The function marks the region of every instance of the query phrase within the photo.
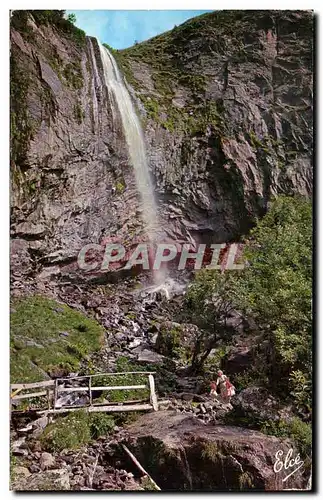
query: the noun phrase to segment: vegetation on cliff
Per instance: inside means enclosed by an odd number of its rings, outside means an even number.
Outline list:
[[[167,32],[123,50],[114,50],[113,53],[129,84],[133,87],[144,106],[149,117],[170,131],[181,130],[190,135],[205,133],[204,121],[206,113],[213,115],[212,106],[216,106],[216,129],[220,129],[222,136],[225,131],[220,120],[222,101],[220,97],[220,88],[226,89],[228,85],[228,68],[243,63],[266,65],[266,52],[261,50],[258,39],[260,31],[269,32],[284,33],[285,27],[282,13],[278,11],[250,11],[234,10],[232,11],[216,11],[193,18]],[[302,12],[299,17],[296,11],[286,17],[296,31],[310,43],[313,32],[313,21],[311,13]],[[207,61],[213,54],[220,58],[219,63],[223,69],[223,74],[219,79],[218,100],[210,99],[210,88],[214,83],[214,77]],[[149,68],[152,86],[135,71],[136,64]],[[188,95],[184,106],[176,101],[182,90]],[[306,51],[302,50],[300,55],[305,65],[309,63],[307,59]],[[207,124],[211,127],[214,122],[213,117]]]
[[[11,26],[18,31],[22,32],[27,35],[31,35],[32,31],[28,24],[28,19],[31,15],[38,26],[45,25],[50,25],[56,27],[64,35],[69,37],[81,47],[85,45],[86,36],[85,32],[73,24],[74,18],[71,17],[65,18],[65,10],[14,10],[11,19]]]
[[[284,405],[291,404],[297,416],[291,418],[272,421],[251,413],[244,415],[236,408],[226,416],[227,423],[258,429],[267,434],[292,438],[303,456],[307,458],[306,464],[308,468],[311,454],[312,430],[310,425],[312,409],[312,223],[311,204],[307,199],[280,197],[273,202],[267,215],[259,221],[246,240],[243,257],[247,266],[242,271],[227,271],[224,275],[219,271],[199,271],[186,296],[186,306],[190,320],[201,327],[201,334],[196,344],[192,360],[193,368],[200,369],[214,347],[221,345],[229,345],[232,338],[232,329],[226,325],[227,313],[234,308],[243,312],[245,317],[254,320],[257,330],[258,350],[246,373],[231,376],[232,381],[237,387],[260,386],[267,387]]]

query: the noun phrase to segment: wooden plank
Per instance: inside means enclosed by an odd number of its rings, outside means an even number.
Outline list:
[[[91,387],[92,377],[90,377],[89,380],[89,384],[88,388],[89,390],[89,394],[90,406],[92,406],[92,394]]]
[[[88,411],[91,412],[98,412],[102,411],[111,412],[117,412],[138,411],[149,410],[153,409],[152,405],[148,404],[142,404],[132,405],[120,404],[122,405],[114,406],[106,406],[100,407],[94,406],[89,408]]]
[[[13,392],[10,397],[12,398],[18,394],[22,389],[21,387],[20,389],[18,389]]]
[[[101,373],[91,375],[94,379],[94,377],[109,376],[125,375],[134,374],[139,374],[143,375],[156,374],[156,372],[144,371],[131,371],[127,372],[119,372]]]
[[[11,384],[11,390],[16,389],[31,389],[35,388],[44,387],[54,386],[55,382],[54,380],[47,380],[49,381],[44,381],[35,383],[17,384]]]
[[[132,453],[123,443],[122,446],[124,450],[125,450],[128,455],[135,464],[140,471],[144,474],[144,477],[148,477],[151,482],[156,489],[157,490],[161,491],[161,489],[152,478]]]
[[[91,375],[87,375],[62,378],[56,379],[60,382],[63,381],[67,381],[85,379],[91,377],[91,378],[98,377],[108,376],[129,375],[136,375],[134,374],[143,375],[156,374],[156,372],[146,371],[131,371],[127,372],[119,372],[99,373]]]
[[[58,384],[58,383],[56,378],[55,383],[54,391],[53,406],[54,411],[56,407],[57,398]]]
[[[47,394],[47,398],[48,410],[50,410],[51,406],[51,393],[50,389],[47,388],[46,392]]]
[[[118,406],[100,406],[84,407],[85,411],[92,412],[118,412],[139,411],[144,411],[153,409],[152,405],[148,404],[134,405],[129,405],[121,404]],[[56,414],[57,413],[63,413],[67,412],[78,411],[80,407],[72,407],[68,408],[64,408],[47,410],[41,410],[36,413],[42,414],[46,413],[47,414],[52,413]]]
[[[139,389],[143,389],[147,388],[147,385],[143,384],[141,385],[122,386],[112,386],[100,387],[92,386],[91,390],[93,391],[96,390],[126,390]]]
[[[87,382],[87,378],[88,379],[93,376],[91,375],[82,375],[84,376],[77,375],[79,376],[67,377],[55,379],[59,382],[57,383],[62,383],[68,381],[66,382],[70,382],[74,380],[78,380],[78,381],[82,380],[85,382]]]
[[[154,378],[152,374],[149,375],[150,394],[150,401],[153,407],[154,411],[158,411],[158,406],[157,397],[155,391],[155,385]]]
[[[96,407],[102,406],[106,406],[110,405],[112,406],[116,404],[116,402],[106,400],[99,402],[94,402],[96,401],[94,398],[94,401],[91,406],[98,406]],[[144,398],[146,399],[129,400],[128,402],[128,400],[123,403],[118,403],[119,405],[124,404],[130,405],[131,404],[148,403],[149,399],[150,398]]]
[[[47,391],[45,390],[46,391],[41,391],[33,393],[18,395],[11,398],[13,401],[25,399],[32,398],[32,397],[45,396],[47,395]]]
[[[91,391],[108,390],[126,390],[139,389],[143,389],[147,387],[146,385],[135,385],[131,386],[102,386],[95,387],[97,386],[91,386]],[[70,388],[58,388],[58,393],[80,392],[88,392],[90,388],[86,387],[72,387]]]
[[[76,392],[88,392],[89,388],[87,387],[80,387],[60,388],[58,385],[57,394],[63,393]]]

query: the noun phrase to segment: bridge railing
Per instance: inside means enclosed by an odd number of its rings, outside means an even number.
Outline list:
[[[158,404],[155,389],[154,372],[135,372],[100,373],[88,375],[63,378],[33,383],[10,384],[10,394],[11,412],[18,412],[35,411],[43,413],[62,413],[68,411],[74,411],[83,408],[90,412],[111,412],[122,411],[158,410]]]

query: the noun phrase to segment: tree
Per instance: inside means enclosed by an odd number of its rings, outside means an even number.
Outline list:
[[[311,202],[301,197],[286,197],[282,196],[273,201],[268,212],[263,219],[259,221],[246,240],[244,254],[247,264],[242,271],[227,271],[222,275],[218,272],[203,271],[197,278],[187,296],[191,310],[197,314],[198,325],[204,316],[204,330],[212,340],[219,326],[219,319],[223,319],[224,305],[219,308],[217,304],[226,303],[226,307],[235,308],[254,320],[269,345],[268,360],[269,364],[268,373],[271,385],[279,392],[288,391],[305,409],[310,407],[312,359],[312,220]],[[217,294],[217,302],[209,298]]]
[[[67,17],[68,21],[69,21],[74,24],[75,24],[77,19],[75,14],[74,13],[70,13],[70,15],[69,13]]]
[[[196,276],[194,283],[189,288],[185,298],[185,303],[187,311],[189,311],[189,319],[199,327],[199,334],[195,340],[195,346],[191,363],[191,372],[198,372],[202,367],[209,354],[219,341],[225,344],[231,340],[234,331],[227,321],[234,308],[233,303],[233,292],[234,288],[232,284],[233,275],[225,275],[215,270],[209,271],[203,268]]]

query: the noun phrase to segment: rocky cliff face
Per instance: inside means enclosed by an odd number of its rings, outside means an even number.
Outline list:
[[[270,196],[282,193],[311,194],[312,102],[312,57],[313,17],[311,12],[272,11],[242,12],[214,12],[189,21],[167,33],[126,50],[113,52],[126,78],[142,119],[148,153],[166,236],[176,239],[221,242],[239,238],[252,224],[255,217],[264,213]],[[30,16],[24,25],[13,25],[11,31],[11,91],[12,269],[14,276],[63,273],[74,264],[79,251],[86,243],[99,243],[112,235],[129,244],[143,235],[133,171],[129,161],[119,116],[104,84],[96,39],[76,40],[53,25],[38,23]]]
[[[98,50],[97,41],[88,39],[80,46],[63,35],[52,26],[38,26],[29,18],[27,34],[12,29],[11,38],[12,120],[14,124],[12,132],[12,229],[14,238],[12,243],[13,255],[13,270],[24,268],[24,272],[37,272],[44,266],[73,261],[84,244],[91,242],[99,243],[106,234],[115,233],[129,220],[135,221],[135,204],[131,201],[136,194],[120,124],[112,119],[112,107],[102,80],[99,58],[95,54]]]

